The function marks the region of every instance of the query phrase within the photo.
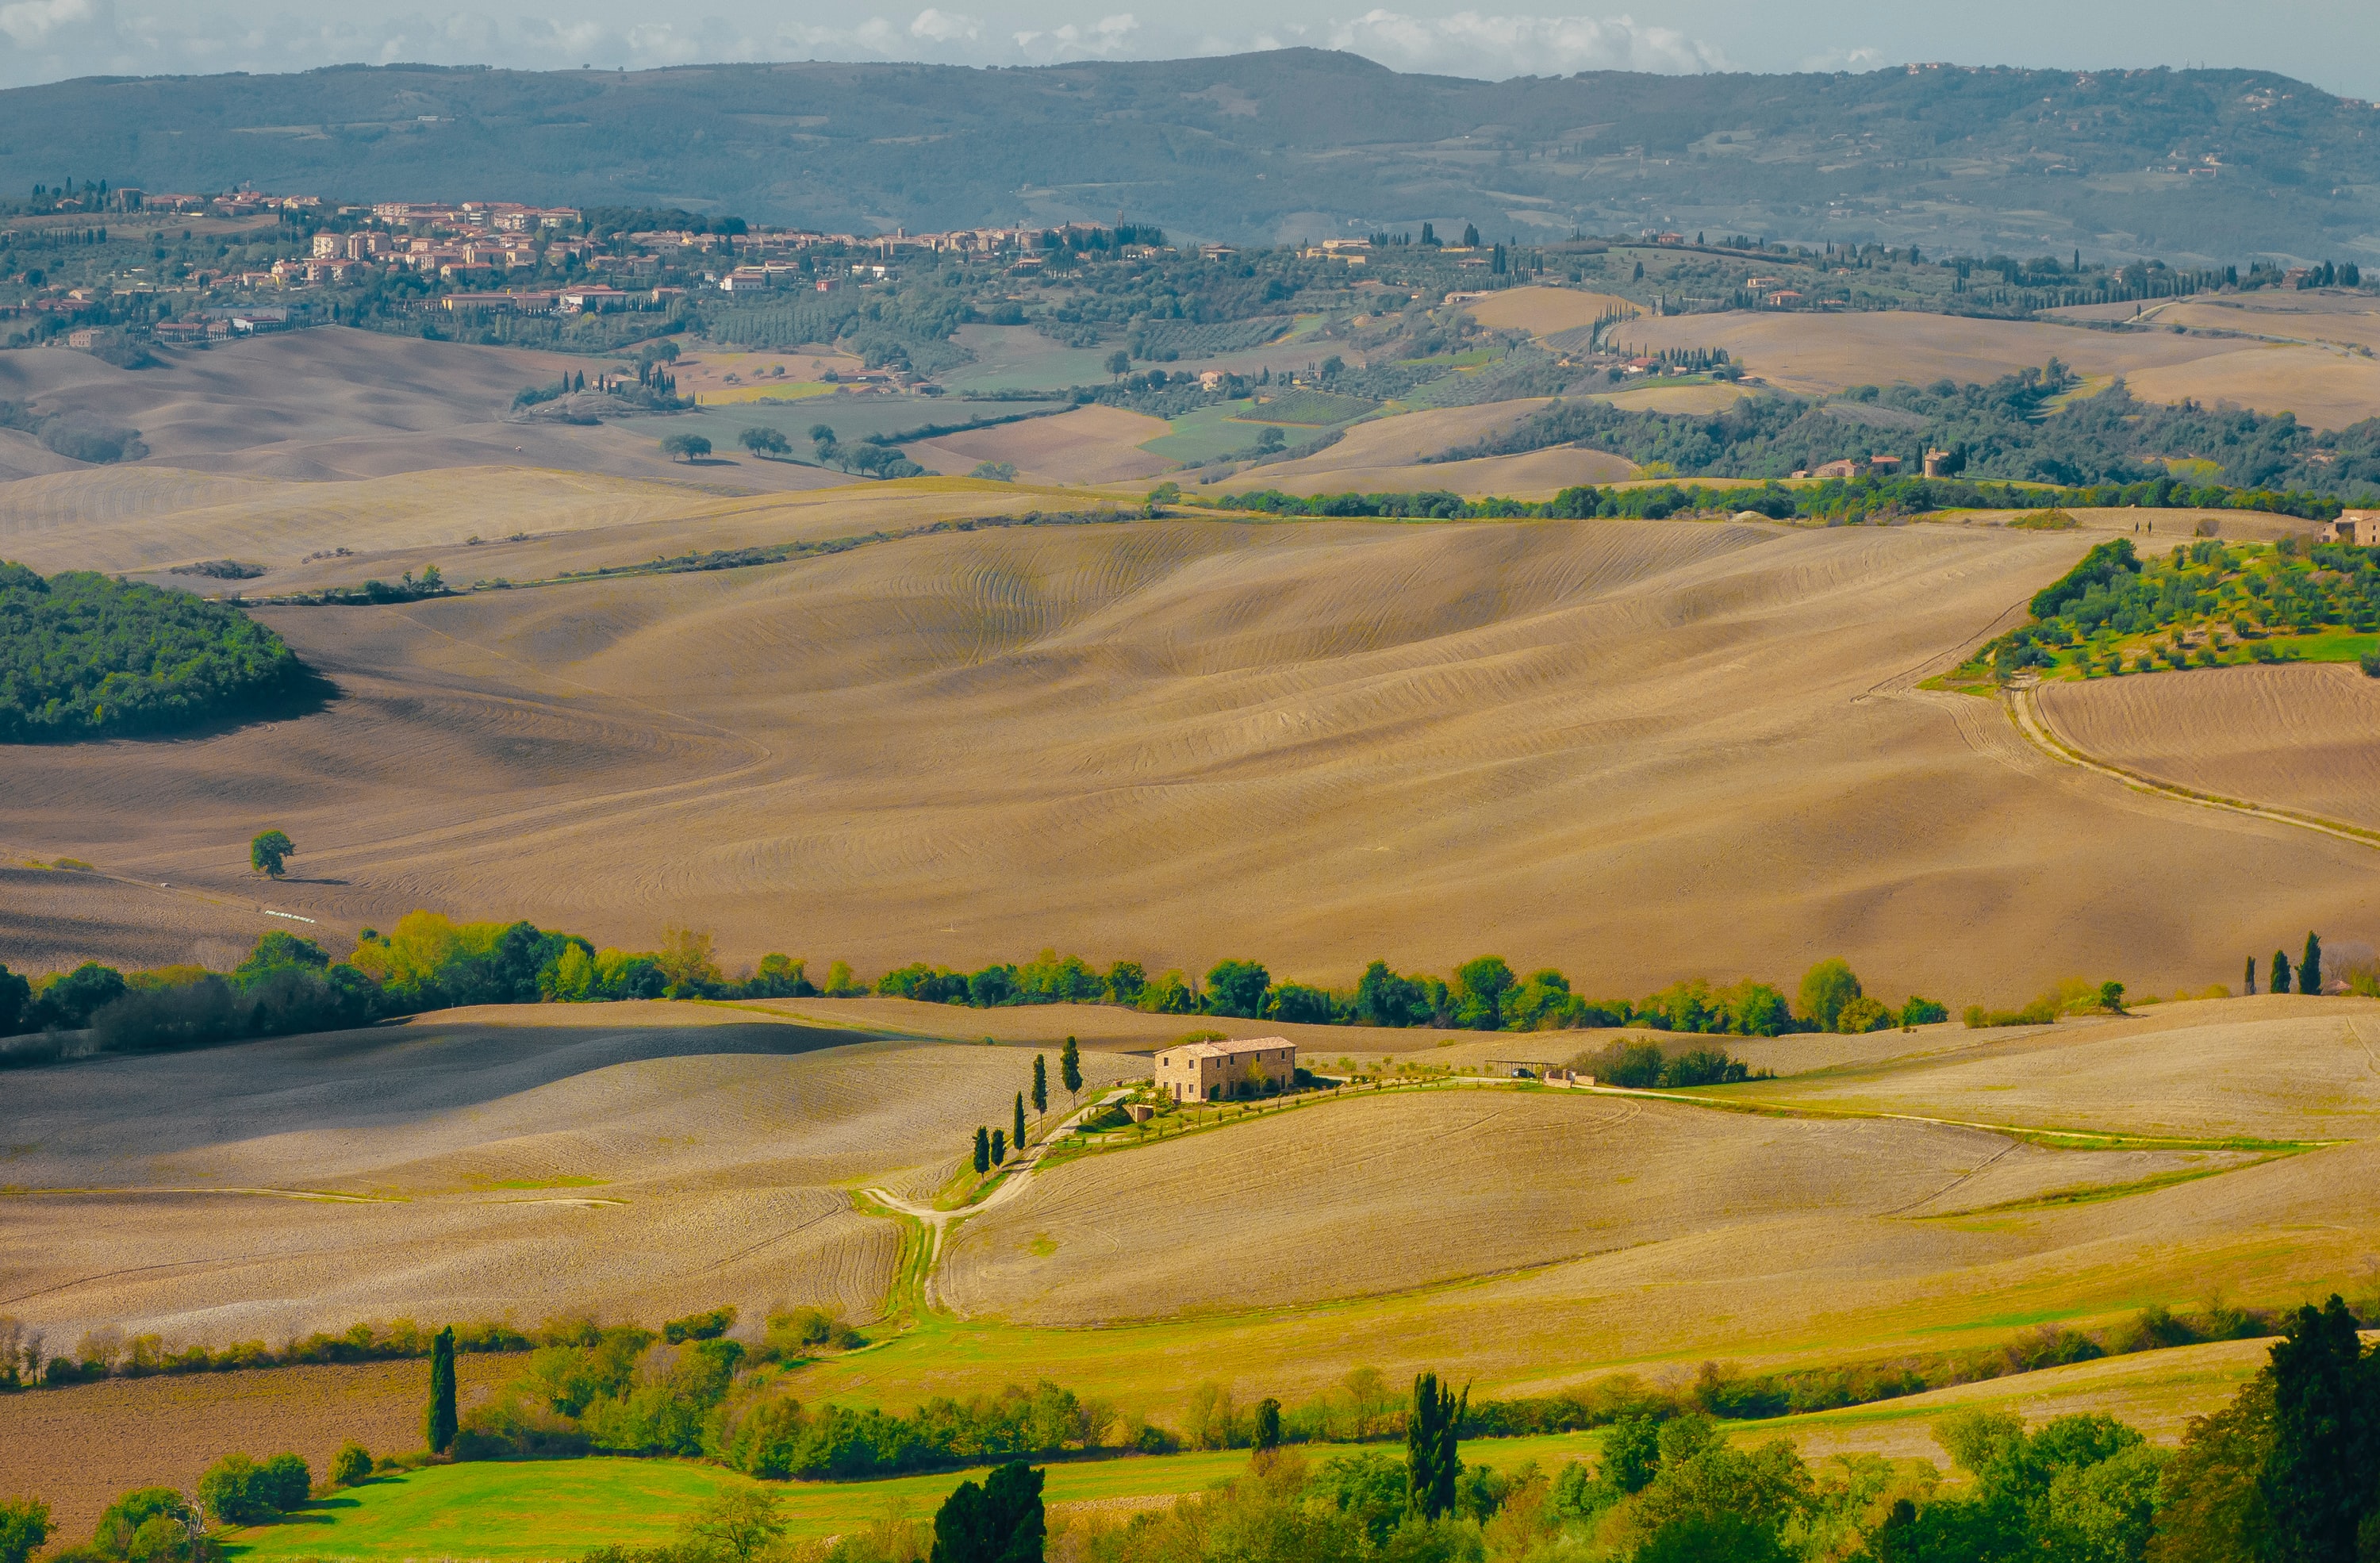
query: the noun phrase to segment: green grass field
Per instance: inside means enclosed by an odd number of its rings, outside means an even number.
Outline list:
[[[672,1537],[681,1518],[702,1501],[731,1487],[762,1484],[782,1496],[794,1537],[849,1534],[889,1517],[927,1521],[960,1481],[982,1476],[980,1468],[866,1482],[758,1484],[725,1469],[681,1460],[595,1459],[461,1464],[385,1476],[317,1502],[290,1521],[233,1533],[225,1551],[229,1563],[292,1563],[316,1557],[393,1563],[413,1558],[565,1559],[601,1545],[651,1545]],[[1787,1436],[1814,1463],[1849,1450],[1939,1460],[1930,1425],[1952,1407],[1973,1404],[2018,1411],[2033,1422],[2073,1410],[2112,1410],[2164,1442],[2175,1437],[2184,1418],[2227,1399],[2262,1363],[2267,1342],[2234,1341],[2093,1362],[1813,1415],[1724,1424],[1739,1443]],[[1196,1494],[1245,1469],[1245,1450],[1060,1460],[1049,1463],[1045,1499],[1052,1506]],[[1600,1433],[1465,1440],[1463,1461],[1510,1472],[1530,1462],[1551,1472],[1569,1460],[1594,1459]],[[1301,1452],[1315,1463],[1359,1448],[1402,1460],[1401,1443],[1305,1446]]]
[[[521,1560],[571,1557],[601,1545],[649,1545],[671,1538],[681,1517],[717,1493],[738,1486],[765,1485],[783,1497],[795,1537],[821,1537],[852,1533],[891,1514],[927,1520],[956,1485],[982,1470],[945,1472],[868,1482],[760,1484],[722,1468],[682,1460],[596,1459],[458,1464],[384,1476],[317,1502],[290,1521],[234,1533],[225,1550],[230,1563],[288,1563],[313,1557],[378,1560],[440,1557]],[[1245,1449],[1062,1461],[1050,1464],[1044,1501],[1059,1505],[1115,1498],[1196,1494],[1245,1468]],[[1597,1434],[1473,1442],[1470,1460],[1507,1470],[1531,1460],[1548,1467],[1592,1454]],[[1320,1445],[1308,1452],[1318,1460],[1347,1450]],[[1401,1443],[1365,1446],[1401,1460]]]
[[[1187,464],[1202,463],[1244,452],[1253,445],[1260,431],[1260,425],[1238,420],[1251,405],[1246,399],[1201,408],[1184,417],[1171,420],[1172,432],[1143,443],[1140,448],[1165,458]]]

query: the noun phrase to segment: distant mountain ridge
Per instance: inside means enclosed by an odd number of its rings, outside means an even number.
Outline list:
[[[1666,229],[1891,243],[1975,252],[2160,255],[2184,262],[2380,258],[2380,109],[2265,72],[2224,70],[2088,72],[1917,66],[1862,75],[1666,76],[1608,72],[1493,82],[1401,74],[1351,55],[1298,49],[1218,58],[996,69],[893,64],[728,65],[622,73],[357,66],[287,75],[92,79],[0,91],[0,188],[100,177],[152,189],[214,190],[239,181],[351,200],[490,198],[544,202],[681,205],[835,230],[868,231],[1086,218],[1153,222],[1184,237],[1254,242],[1471,221],[1493,237]]]

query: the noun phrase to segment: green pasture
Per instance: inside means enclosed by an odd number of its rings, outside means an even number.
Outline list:
[[[1171,432],[1143,443],[1140,448],[1159,456],[1187,464],[1198,464],[1238,454],[1252,446],[1260,431],[1258,424],[1239,420],[1252,404],[1245,399],[1200,408],[1171,421]]]
[[[727,1488],[764,1485],[780,1496],[796,1538],[849,1534],[890,1515],[927,1520],[962,1480],[982,1478],[982,1469],[847,1483],[799,1482],[762,1484],[722,1468],[687,1460],[593,1458],[579,1460],[464,1463],[384,1475],[313,1503],[283,1521],[234,1533],[225,1551],[229,1563],[291,1563],[307,1558],[401,1559],[440,1557],[521,1560],[572,1557],[601,1545],[645,1545],[669,1540],[684,1514]],[[1195,1494],[1245,1469],[1247,1451],[1226,1450],[1049,1461],[1045,1502],[1060,1504],[1114,1498]],[[1469,1460],[1507,1470],[1531,1460],[1548,1467],[1592,1453],[1597,1434],[1473,1441],[1464,1447]],[[1357,1447],[1316,1445],[1305,1452],[1318,1461]],[[1361,1447],[1402,1460],[1402,1444],[1381,1443]]]
[[[2354,662],[2380,648],[2380,634],[2334,627],[2301,634],[2275,631],[2265,643],[2274,647],[2279,660],[2297,662]],[[2057,652],[2055,667],[2044,671],[2045,676],[2071,680],[2093,676],[2132,676],[2127,674],[2087,674],[2081,664],[2086,653],[2103,655],[2108,648],[2119,651],[2128,663],[2168,633],[2162,627],[2147,634],[2111,639],[2088,648],[2073,648]],[[2201,666],[2243,666],[2254,663],[2246,643],[2233,641],[2210,662],[2192,662],[2189,670],[2172,670],[2161,665],[2156,671],[2192,671]]]

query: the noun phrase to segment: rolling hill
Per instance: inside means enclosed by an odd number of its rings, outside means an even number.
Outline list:
[[[85,79],[0,92],[0,177],[22,188],[67,170],[153,189],[218,189],[242,178],[351,200],[503,200],[699,207],[842,231],[1127,217],[1199,237],[1249,242],[1475,220],[1493,237],[1669,228],[1963,249],[2239,260],[2251,253],[2347,257],[2375,229],[2374,109],[2270,73],[2224,70],[2086,72],[1934,67],[1860,74],[1667,76],[1605,72],[1491,82],[1400,74],[1351,55],[1293,49],[1221,58],[1004,69],[827,63],[691,67],[626,74],[358,66],[287,75]]]

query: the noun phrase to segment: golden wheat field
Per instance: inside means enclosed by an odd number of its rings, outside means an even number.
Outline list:
[[[1528,398],[1465,406],[1407,412],[1353,424],[1335,442],[1316,454],[1297,461],[1269,464],[1259,470],[1267,477],[1298,474],[1320,467],[1406,466],[1435,457],[1451,449],[1508,430],[1549,404],[1550,398]]]
[[[2066,1153],[2038,1150],[1975,1131],[1902,1122],[1767,1119],[1621,1097],[1471,1088],[1379,1097],[1275,1114],[1254,1125],[1044,1170],[1023,1195],[965,1225],[948,1251],[941,1295],[960,1312],[1062,1326],[1297,1304],[1414,1290],[1483,1276],[1674,1251],[1728,1252],[1741,1266],[1789,1230],[1804,1262],[1816,1245],[1852,1250],[1879,1244],[1896,1218],[1920,1218],[2067,1189],[2136,1180],[2202,1165],[2186,1152]],[[1416,1242],[1415,1212],[1431,1212],[1427,1242]]]
[[[2257,666],[2051,684],[2039,689],[2039,706],[2061,737],[2089,754],[2141,774],[2198,792],[2271,804],[2365,827],[2380,827],[2380,682],[2364,676],[2354,664]]]
[[[1639,469],[1625,458],[1598,451],[1560,447],[1510,455],[1427,464],[1414,463],[1386,466],[1343,465],[1350,461],[1334,446],[1299,463],[1262,467],[1242,475],[1236,481],[1296,494],[1354,492],[1438,491],[1474,497],[1492,496],[1540,500],[1572,485],[1615,483],[1636,476]]]
[[[961,1162],[978,1123],[1003,1121],[1031,1067],[1025,1049],[869,1039],[865,1032],[802,1026],[729,1006],[631,1004],[450,1012],[400,1025],[156,1057],[94,1060],[10,1074],[10,1142],[0,1163],[0,1308],[65,1340],[102,1323],[205,1342],[268,1339],[388,1316],[537,1319],[575,1309],[657,1317],[732,1302],[752,1315],[775,1302],[820,1302],[865,1320],[882,1304],[901,1241],[892,1223],[855,1212],[844,1187],[863,1181],[929,1193]],[[1140,1072],[1134,1061],[1091,1051],[1084,1069],[1096,1081]]]
[[[1699,975],[1784,977],[1837,952],[1879,981],[1963,1004],[2087,968],[2161,988],[2225,979],[2270,920],[2353,933],[2362,916],[2362,849],[2144,797],[2034,755],[1990,702],[1916,690],[2082,551],[2088,537],[1949,526],[1797,531],[1753,524],[1623,522],[1473,524],[1134,522],[940,533],[775,568],[592,583],[383,608],[265,610],[265,616],[342,691],[322,713],[195,739],[19,751],[0,811],[0,851],[250,901],[244,842],[271,824],[302,849],[273,903],[338,939],[419,907],[567,928],[643,949],[672,921],[713,928],[732,961],[773,949],[876,971],[917,958],[968,966],[1044,947],[1197,971],[1229,954],[1261,956],[1280,976],[1347,983],[1369,958],[1440,971],[1485,948],[1607,992]]]

